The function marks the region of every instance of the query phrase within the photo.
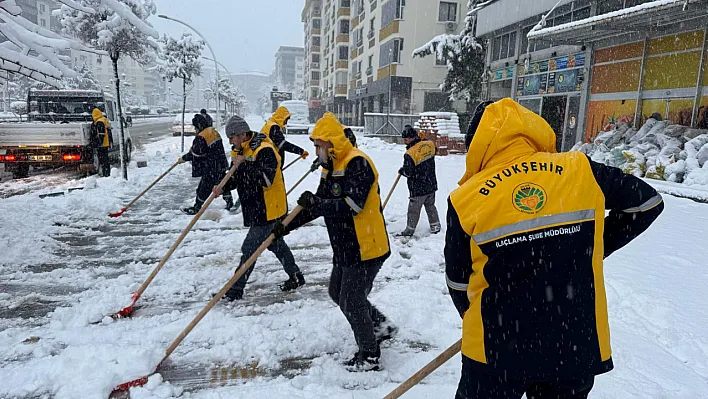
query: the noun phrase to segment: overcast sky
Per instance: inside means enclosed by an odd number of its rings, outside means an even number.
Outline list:
[[[301,13],[305,0],[155,0],[157,7],[157,13],[183,20],[198,30],[212,46],[218,61],[228,68],[231,74],[247,70],[256,70],[269,73],[274,69],[275,53],[280,45],[303,47],[303,25],[301,21]],[[174,36],[179,36],[189,30],[181,24],[152,16],[149,20],[159,32]],[[205,55],[211,57],[206,46]]]

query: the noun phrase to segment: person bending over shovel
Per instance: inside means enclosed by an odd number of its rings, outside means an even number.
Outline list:
[[[179,158],[178,163],[188,162],[192,162],[192,176],[201,178],[196,191],[196,198],[194,206],[181,209],[183,212],[189,215],[196,215],[208,198],[214,186],[218,184],[223,178],[228,165],[221,137],[217,131],[211,126],[209,121],[202,114],[195,114],[192,120],[192,123],[198,133],[194,140],[189,152]],[[226,209],[230,209],[233,205],[233,199],[230,194],[223,196],[226,203]]]
[[[252,132],[246,121],[238,116],[232,116],[226,123],[226,134],[234,148],[235,162],[241,164],[224,187],[223,192],[229,192],[236,188],[242,205],[244,225],[250,229],[242,245],[241,265],[245,262],[269,236],[274,225],[280,221],[287,213],[286,192],[280,165],[281,159],[273,143],[264,134]],[[280,287],[282,291],[290,291],[305,284],[305,280],[288,245],[282,240],[276,240],[268,248],[280,261],[289,277]],[[255,264],[229,289],[224,298],[231,301],[242,299],[246,284]],[[215,188],[214,195],[221,195],[222,191]]]
[[[333,250],[333,267],[329,284],[329,295],[339,306],[352,328],[359,350],[352,359],[345,363],[349,371],[370,371],[379,369],[380,343],[393,337],[397,330],[378,309],[373,306],[367,299],[377,273],[390,254],[388,236],[382,212],[378,181],[378,174],[372,161],[365,153],[354,147],[345,134],[343,127],[335,117],[323,117],[317,123],[310,137],[314,142],[318,158],[323,167],[321,180],[316,195],[306,190],[299,199],[298,204],[304,208],[286,228],[281,222],[275,225],[273,233],[278,241],[290,231],[319,217],[324,217]]]

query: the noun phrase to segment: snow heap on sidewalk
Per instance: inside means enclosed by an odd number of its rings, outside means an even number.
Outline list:
[[[580,151],[590,156],[594,161],[621,168],[626,173],[648,178],[692,185],[701,185],[708,186],[708,130],[693,129],[688,127],[674,124],[670,121],[660,121],[650,118],[638,131],[623,123],[617,124],[612,130],[600,133],[592,143],[577,143],[572,150]]]
[[[415,124],[416,128],[425,133],[434,133],[440,136],[446,136],[452,138],[462,138],[463,136],[460,130],[459,123],[459,118],[456,113],[446,112],[424,112],[420,114],[420,119]]]

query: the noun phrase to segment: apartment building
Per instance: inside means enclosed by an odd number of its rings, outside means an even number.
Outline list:
[[[484,96],[492,101],[509,96],[546,119],[557,134],[557,151],[569,150],[577,141],[588,140],[620,121],[639,127],[654,112],[677,124],[694,126],[708,107],[708,34],[705,22],[708,18],[708,0],[693,0],[685,2],[669,2],[658,0],[558,0],[497,0],[488,3],[478,14],[476,36],[487,41],[487,53]],[[546,26],[541,30],[531,31],[546,13]]]
[[[433,57],[411,58],[412,51],[439,34],[459,32],[463,28],[467,7],[467,0],[425,1],[383,0],[352,0],[350,54],[350,67],[348,77],[348,98],[351,104],[351,118],[354,124],[363,124],[363,114],[367,112],[385,112],[415,114],[426,111],[453,110],[463,110],[464,106],[462,102],[450,103],[448,94],[441,92],[439,87],[447,74],[447,66]]]
[[[276,81],[280,85],[279,89],[293,92],[295,98],[304,88],[304,47],[280,46],[276,53],[275,72]]]
[[[306,0],[301,15],[301,19],[304,29],[304,79],[303,86],[305,97],[308,103],[310,121],[313,122],[320,118],[324,113],[324,109],[322,105],[322,92],[320,86],[322,75],[322,71],[321,67],[322,61],[321,55],[322,43],[322,5],[321,0]]]
[[[351,112],[351,106],[347,100],[349,62],[350,20],[350,0],[323,0],[322,17],[321,56],[321,71],[320,88],[323,108],[327,111],[335,113],[343,123],[350,123],[348,116]]]

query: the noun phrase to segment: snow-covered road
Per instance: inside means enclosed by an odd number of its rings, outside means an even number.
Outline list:
[[[0,397],[106,398],[114,385],[151,373],[167,346],[233,273],[245,235],[240,214],[227,213],[221,200],[215,202],[145,293],[133,318],[113,321],[102,316],[120,309],[190,220],[177,209],[193,201],[195,184],[187,164],[178,168],[120,218],[110,219],[105,214],[116,211],[176,160],[179,138],[169,138],[145,145],[150,167],[130,170],[131,181],[100,177],[96,188],[76,191],[61,197],[40,199],[33,193],[0,200],[0,340]],[[321,397],[380,398],[461,336],[460,321],[448,296],[444,277],[443,234],[430,235],[424,215],[415,239],[405,244],[392,237],[392,254],[378,276],[370,299],[400,327],[400,337],[383,349],[381,372],[358,374],[346,372],[339,362],[356,350],[347,322],[327,296],[331,251],[322,219],[286,237],[308,282],[301,290],[282,295],[276,285],[287,277],[276,259],[269,251],[261,257],[247,287],[245,300],[231,305],[219,304],[196,328],[145,388],[132,389],[131,398],[212,398]],[[708,398],[708,296],[707,247],[708,205],[665,195],[666,210],[648,232],[606,261],[605,272],[616,370],[598,378],[591,398]],[[379,171],[382,195],[392,187],[405,148],[361,138],[361,148],[372,157]],[[453,397],[459,375],[459,360],[457,356],[405,396],[409,398]],[[446,194],[454,189],[465,165],[461,156],[438,158],[439,195],[436,202],[442,217],[446,210]],[[404,228],[407,203],[406,182],[401,182],[386,210],[389,234]],[[310,161],[297,163],[284,174],[288,188],[308,169]],[[315,190],[319,178],[313,174],[289,197],[292,205],[303,190]],[[305,136],[293,136],[289,139],[313,152]],[[249,118],[254,130],[264,121]]]

